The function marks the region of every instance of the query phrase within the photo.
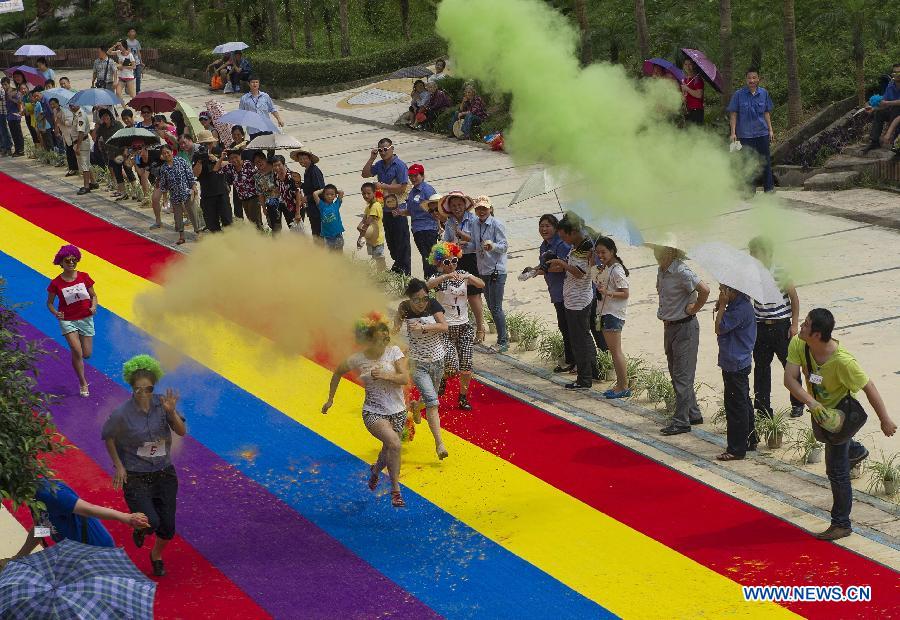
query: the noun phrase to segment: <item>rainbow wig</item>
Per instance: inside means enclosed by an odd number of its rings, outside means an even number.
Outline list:
[[[390,326],[383,314],[373,311],[356,321],[354,328],[357,341],[364,342],[372,341],[378,333],[383,331],[386,334],[390,335]]]
[[[55,256],[53,260],[54,265],[60,266],[65,258],[74,257],[79,261],[80,261],[82,257],[79,249],[75,245],[68,244],[61,247]]]
[[[429,261],[432,265],[439,266],[443,260],[453,257],[461,258],[462,254],[462,251],[459,245],[451,242],[442,241],[434,245],[431,250],[429,257]]]
[[[146,354],[140,354],[133,357],[123,364],[123,378],[130,386],[134,375],[137,371],[144,371],[150,373],[154,378],[154,383],[157,383],[162,377],[164,373],[158,360]]]

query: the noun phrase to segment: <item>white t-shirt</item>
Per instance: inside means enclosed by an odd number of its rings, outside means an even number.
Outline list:
[[[126,54],[119,52],[117,54],[120,64],[126,59],[130,60],[131,64],[130,66],[122,66],[118,74],[120,79],[134,79],[134,70],[136,63],[134,55],[130,52]]]
[[[436,298],[444,309],[448,325],[463,325],[469,322],[468,314],[467,281],[468,272],[458,269],[457,273],[461,279],[454,278],[442,281],[436,288]]]
[[[624,268],[620,263],[616,262],[610,268],[606,268],[596,274],[594,281],[598,286],[605,285],[607,289],[608,293],[621,289],[626,289],[629,287]],[[598,307],[598,315],[602,316],[607,314],[612,315],[625,321],[626,317],[627,299],[625,298],[611,297],[607,295],[603,299]]]
[[[569,310],[582,310],[593,301],[594,294],[593,283],[590,277],[590,266],[586,256],[577,256],[573,247],[566,260],[570,266],[579,267],[584,273],[584,277],[578,278],[570,272],[566,272],[563,284],[563,295],[564,307]]]
[[[444,312],[444,308],[434,299],[430,299],[428,304],[423,312],[414,312],[408,301],[404,301],[399,308],[400,315],[403,319],[404,331],[410,344],[409,353],[411,359],[417,362],[432,362],[441,360],[445,357],[444,332],[429,331],[424,334],[416,328],[421,325],[432,325],[437,323],[434,317],[435,312]]]
[[[372,370],[376,367],[389,372],[395,372],[395,362],[405,356],[399,347],[395,345],[388,345],[379,359],[371,359],[361,352],[355,354],[348,359],[348,366],[359,374],[359,378],[365,388],[364,412],[387,416],[396,414],[406,410],[403,386],[383,379],[372,378]]]

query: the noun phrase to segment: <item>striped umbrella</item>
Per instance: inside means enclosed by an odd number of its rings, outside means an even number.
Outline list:
[[[90,618],[109,617],[152,620],[156,584],[141,573],[127,556],[122,548],[112,548],[87,545],[66,539],[48,549],[8,563],[0,575],[0,618],[53,618],[59,620],[78,620]]]

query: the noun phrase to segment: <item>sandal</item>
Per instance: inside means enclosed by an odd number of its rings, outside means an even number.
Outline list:
[[[405,508],[406,506],[404,499],[403,499],[400,491],[396,490],[391,492],[391,503],[394,508]]]
[[[370,465],[370,476],[368,482],[368,487],[371,491],[375,491],[380,479],[380,473],[375,471],[374,465]]]
[[[720,461],[731,461],[742,460],[746,457],[742,456],[737,456],[732,454],[728,452],[724,452],[715,458]]]
[[[484,342],[486,336],[486,332],[484,328],[478,328],[475,335],[474,344],[480,344]]]
[[[570,372],[575,369],[575,364],[569,364],[567,365],[558,365],[554,367],[553,372],[556,373],[566,373]]]
[[[186,240],[183,238],[181,238],[176,241],[176,245],[180,245],[186,243]]]

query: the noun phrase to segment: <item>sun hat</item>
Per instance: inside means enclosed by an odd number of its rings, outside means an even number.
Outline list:
[[[455,137],[459,139],[466,138],[462,128],[464,119],[459,119],[455,121],[452,127],[452,132]]]
[[[307,150],[295,150],[291,151],[289,155],[291,159],[298,163],[299,163],[299,156],[305,154],[310,158],[312,164],[317,164],[320,160],[318,156]]]
[[[212,143],[218,141],[213,135],[211,131],[207,130],[202,130],[198,132],[195,142],[202,143]]]
[[[425,174],[425,170],[423,165],[419,163],[415,163],[408,167],[408,174],[418,174],[423,175]]]
[[[450,214],[448,203],[450,198],[455,196],[463,198],[466,204],[465,210],[471,210],[474,206],[472,198],[460,190],[453,190],[441,198],[439,202],[439,208],[446,213]]]
[[[474,207],[477,208],[481,207],[489,209],[493,208],[492,202],[489,196],[485,195],[480,195],[474,199]]]
[[[645,242],[643,245],[651,248],[655,250],[668,248],[675,250],[677,258],[682,259],[687,258],[685,251],[679,248],[679,239],[672,233],[667,233],[656,241],[658,242]]]

